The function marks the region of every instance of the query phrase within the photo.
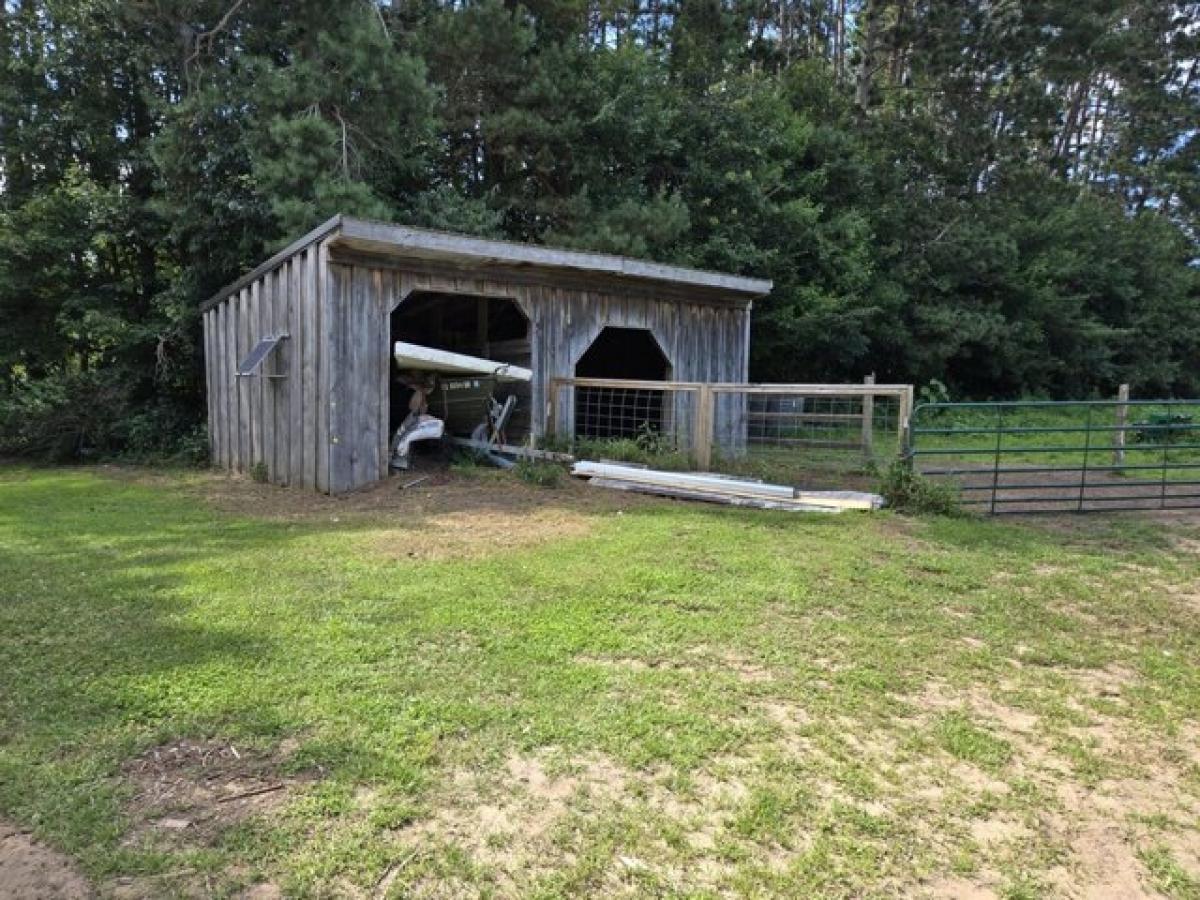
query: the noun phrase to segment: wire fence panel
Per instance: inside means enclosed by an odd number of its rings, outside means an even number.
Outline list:
[[[878,470],[900,457],[912,396],[910,385],[876,385],[868,383],[861,385],[714,385],[715,409],[713,436],[714,468],[775,482],[836,488],[873,479]]]
[[[696,432],[700,416],[701,385],[688,382],[647,382],[628,380],[578,378],[553,380],[550,389],[547,431],[552,441],[577,454],[649,463],[657,461],[673,468],[689,468],[696,454]]]
[[[847,487],[847,479],[872,479],[878,468],[900,457],[913,393],[908,385],[778,385],[632,381],[609,379],[563,378],[552,380],[547,432],[555,443],[578,454],[666,467],[708,470],[809,487]]]
[[[966,507],[994,514],[1188,508],[1200,506],[1200,400],[1131,400],[1123,397],[1113,400],[1083,401],[1029,401],[921,404],[914,410],[908,456],[917,472],[955,484]]]

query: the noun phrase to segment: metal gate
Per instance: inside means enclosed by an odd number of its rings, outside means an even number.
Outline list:
[[[956,484],[964,506],[994,514],[1185,508],[1200,507],[1200,400],[1117,400],[1085,401],[1018,401],[919,404],[912,413],[907,454],[911,465],[923,475]]]

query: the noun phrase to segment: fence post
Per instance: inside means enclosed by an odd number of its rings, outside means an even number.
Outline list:
[[[873,432],[874,398],[873,393],[865,392],[862,398],[862,419],[861,430],[862,450],[864,455],[868,460],[873,458]],[[864,378],[864,385],[874,385],[876,380],[875,374],[871,373]]]
[[[697,389],[695,395],[696,408],[694,414],[693,454],[697,467],[701,470],[707,470],[711,465],[711,457],[714,432],[714,393],[710,385],[702,384]]]
[[[1114,439],[1113,462],[1114,466],[1123,466],[1125,462],[1126,430],[1128,415],[1129,386],[1127,383],[1119,385],[1117,398],[1118,402],[1116,409],[1116,429],[1114,433]]]
[[[908,459],[911,463],[911,438],[912,418],[914,410],[914,389],[912,385],[907,385],[900,396],[898,416],[898,448],[901,458]]]

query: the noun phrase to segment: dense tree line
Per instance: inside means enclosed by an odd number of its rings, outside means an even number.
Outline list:
[[[165,448],[191,433],[203,416],[197,309],[201,301],[278,245],[338,211],[479,234],[643,256],[775,279],[776,291],[755,310],[753,371],[763,380],[940,380],[958,397],[1088,396],[1130,381],[1139,395],[1200,394],[1200,281],[1195,264],[1200,203],[1200,3],[1171,0],[509,0],[291,0],[0,0],[0,449]]]

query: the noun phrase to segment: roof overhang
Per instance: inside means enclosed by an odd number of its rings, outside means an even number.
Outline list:
[[[234,293],[294,254],[318,241],[327,240],[330,247],[348,249],[358,253],[450,263],[465,266],[499,266],[526,269],[565,270],[580,274],[715,292],[747,302],[770,293],[772,281],[651,262],[615,255],[553,248],[529,244],[472,237],[338,215],[330,219],[215,295],[201,309],[207,309]]]

